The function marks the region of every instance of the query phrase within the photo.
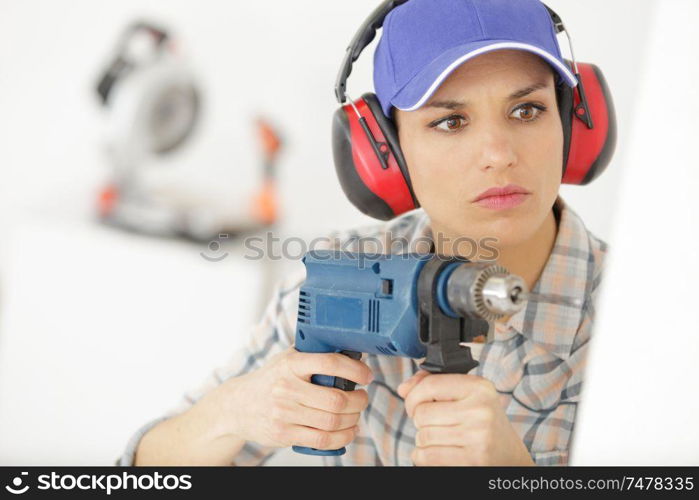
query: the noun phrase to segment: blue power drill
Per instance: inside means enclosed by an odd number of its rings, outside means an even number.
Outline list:
[[[339,352],[355,359],[366,353],[425,359],[420,368],[433,373],[467,373],[479,364],[471,356],[470,348],[461,344],[488,333],[491,321],[513,314],[522,308],[527,298],[527,286],[521,278],[511,274],[502,266],[489,262],[470,261],[464,258],[431,254],[400,254],[382,255],[346,252],[335,250],[311,250],[303,258],[307,274],[300,291],[295,346],[301,352],[321,353]],[[356,383],[339,377],[317,374],[311,377],[311,383],[353,391]],[[296,452],[314,455],[343,455],[346,449],[326,450],[294,446]]]

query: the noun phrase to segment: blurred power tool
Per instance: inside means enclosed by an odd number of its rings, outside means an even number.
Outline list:
[[[98,217],[103,222],[136,232],[159,236],[183,237],[199,241],[208,241],[222,234],[229,236],[270,226],[278,216],[275,169],[281,139],[270,124],[261,118],[255,122],[256,133],[262,146],[264,178],[258,195],[243,209],[213,202],[210,192],[196,193],[187,182],[165,184],[152,181],[159,179],[148,167],[180,150],[191,138],[201,116],[201,94],[191,69],[177,53],[171,36],[166,30],[151,23],[137,22],[128,27],[118,44],[116,53],[99,80],[96,90],[107,119],[107,152],[114,172],[110,180],[101,190],[97,200]]]
[[[277,158],[282,144],[281,139],[277,131],[268,122],[261,118],[257,118],[257,130],[263,156],[263,176],[260,190],[257,195],[253,198],[251,207],[252,217],[258,224],[267,225],[272,225],[278,219],[278,211],[277,174],[276,170]]]
[[[145,161],[155,156],[164,155],[177,149],[191,136],[200,115],[200,93],[191,70],[175,52],[175,46],[169,34],[163,29],[147,22],[136,22],[128,27],[118,43],[116,54],[100,78],[96,89],[100,102],[108,113],[108,146],[119,182],[127,177]]]
[[[520,277],[511,274],[502,266],[487,262],[474,262],[458,257],[412,254],[373,255],[330,250],[313,250],[304,257],[307,275],[300,292],[295,346],[298,351],[320,353],[339,352],[358,360],[365,353],[424,358],[420,368],[435,373],[467,373],[479,364],[471,356],[470,347],[461,345],[487,335],[492,321],[513,314],[522,308],[529,294],[526,285]],[[319,374],[310,379],[314,384],[354,391],[355,383],[340,378]],[[294,450],[301,453],[319,455],[342,455],[346,450],[321,450],[295,446]]]

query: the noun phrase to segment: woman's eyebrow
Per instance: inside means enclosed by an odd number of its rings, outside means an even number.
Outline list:
[[[443,108],[451,110],[454,110],[466,107],[468,102],[446,99],[448,100],[430,101],[424,106],[427,108]],[[518,90],[509,95],[506,100],[512,100],[524,97],[538,90],[549,87],[547,83],[539,82],[528,86]]]
[[[514,92],[509,96],[507,100],[512,100],[521,98],[526,96],[540,89],[547,88],[549,84],[541,82],[539,82]]]
[[[444,100],[440,101],[431,101],[426,104],[425,107],[444,108],[454,110],[464,107],[466,104],[465,102],[453,100]]]

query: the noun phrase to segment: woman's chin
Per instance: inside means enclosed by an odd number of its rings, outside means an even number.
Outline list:
[[[529,239],[535,231],[535,224],[531,216],[525,216],[521,217],[504,218],[485,224],[479,224],[478,239],[482,240],[486,240],[496,247],[516,247]]]
[[[445,229],[450,237],[442,243],[448,245],[453,243],[449,240],[460,237],[466,238],[470,241],[476,241],[481,249],[496,247],[515,247],[531,238],[540,224],[540,216],[530,205],[526,203],[513,209],[498,211],[485,210],[479,207],[470,207],[466,213],[457,214],[441,217],[444,222],[439,224],[433,217],[433,231],[438,227]],[[457,220],[459,224],[454,224]],[[435,232],[434,237],[438,237]]]

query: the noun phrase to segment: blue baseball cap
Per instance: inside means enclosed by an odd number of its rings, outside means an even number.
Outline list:
[[[562,57],[551,17],[545,5],[539,0],[409,0],[391,11],[384,21],[382,34],[374,55],[374,82],[375,92],[385,115],[391,117],[391,106],[406,111],[418,109],[425,103],[452,71],[466,61],[481,54],[502,49],[524,50],[540,56],[556,70],[556,84],[563,82],[572,87],[577,86],[577,80]]]

